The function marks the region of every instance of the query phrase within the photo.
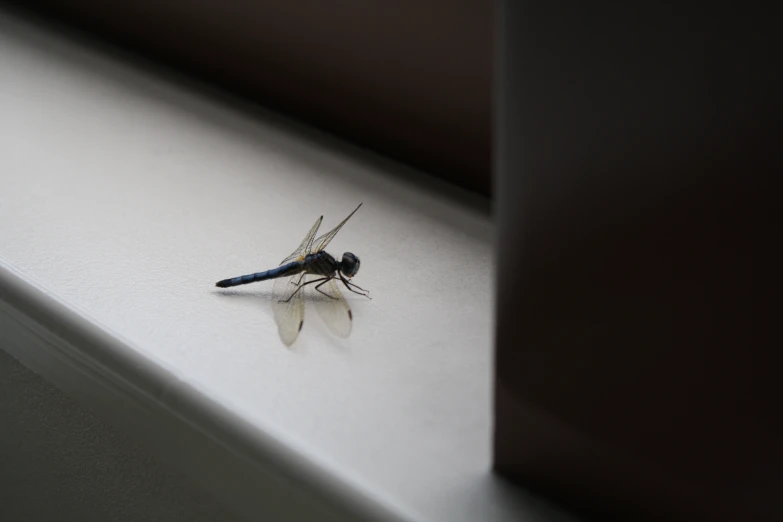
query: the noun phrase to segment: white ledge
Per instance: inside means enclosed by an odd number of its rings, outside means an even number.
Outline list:
[[[492,297],[491,221],[487,212],[443,193],[455,193],[438,182],[298,135],[290,126],[245,115],[227,105],[0,12],[0,347],[130,434],[251,519],[267,513],[274,520],[514,521],[558,513],[490,473]],[[363,259],[357,283],[372,290],[373,300],[350,299],[356,323],[349,341],[332,338],[316,314],[308,313],[298,342],[289,350],[279,341],[269,302],[269,285],[260,284],[226,292],[213,288],[216,280],[274,267],[296,246],[317,216],[323,214],[325,230],[341,220],[359,201],[365,204],[329,246],[335,255],[350,249]]]

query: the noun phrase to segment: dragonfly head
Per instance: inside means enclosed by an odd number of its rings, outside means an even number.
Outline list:
[[[359,258],[352,253],[348,252],[345,252],[340,263],[340,272],[347,277],[350,278],[354,277],[359,270],[360,264]]]

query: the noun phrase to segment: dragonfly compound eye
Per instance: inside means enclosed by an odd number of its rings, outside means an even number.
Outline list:
[[[351,277],[355,276],[359,269],[360,265],[360,261],[358,257],[353,254],[349,252],[344,252],[341,262],[340,271],[347,277]]]

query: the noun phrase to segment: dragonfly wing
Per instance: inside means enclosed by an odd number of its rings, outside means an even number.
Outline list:
[[[352,313],[348,304],[344,297],[340,291],[335,279],[330,279],[318,288],[319,291],[312,292],[315,307],[323,321],[332,333],[339,337],[346,338],[350,335],[352,328]]]
[[[283,260],[280,264],[281,266],[292,261],[304,259],[305,256],[311,252],[314,238],[322,222],[323,216],[320,216],[316,221],[298,248],[290,255]]]
[[[329,232],[317,238],[313,243],[309,253],[316,253],[323,250],[335,236],[343,226],[357,210],[361,207],[361,202],[352,213],[348,215],[345,219]]]
[[[306,278],[304,274],[295,274],[291,276],[276,279],[273,288],[273,310],[280,337],[284,344],[290,347],[296,340],[303,325],[304,315],[304,289],[297,291]]]

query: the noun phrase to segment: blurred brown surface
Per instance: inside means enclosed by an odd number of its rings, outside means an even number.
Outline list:
[[[273,109],[342,136],[358,144],[426,170],[475,192],[491,194],[491,135],[492,3],[478,0],[438,1],[397,0],[384,2],[293,0],[282,1],[200,0],[142,0],[107,2],[95,0],[28,0],[24,5],[72,22],[95,33],[228,88]]]
[[[497,192],[498,245],[495,470],[606,520],[721,522],[783,520],[783,407],[783,354],[772,338],[771,310],[756,299],[764,285],[757,247],[780,235],[765,212],[780,205],[765,183],[781,170],[781,149],[774,130],[781,118],[780,81],[774,76],[777,31],[757,7],[743,5],[742,16],[730,7],[693,2],[628,4],[521,2],[505,1],[499,31],[503,34]]]

